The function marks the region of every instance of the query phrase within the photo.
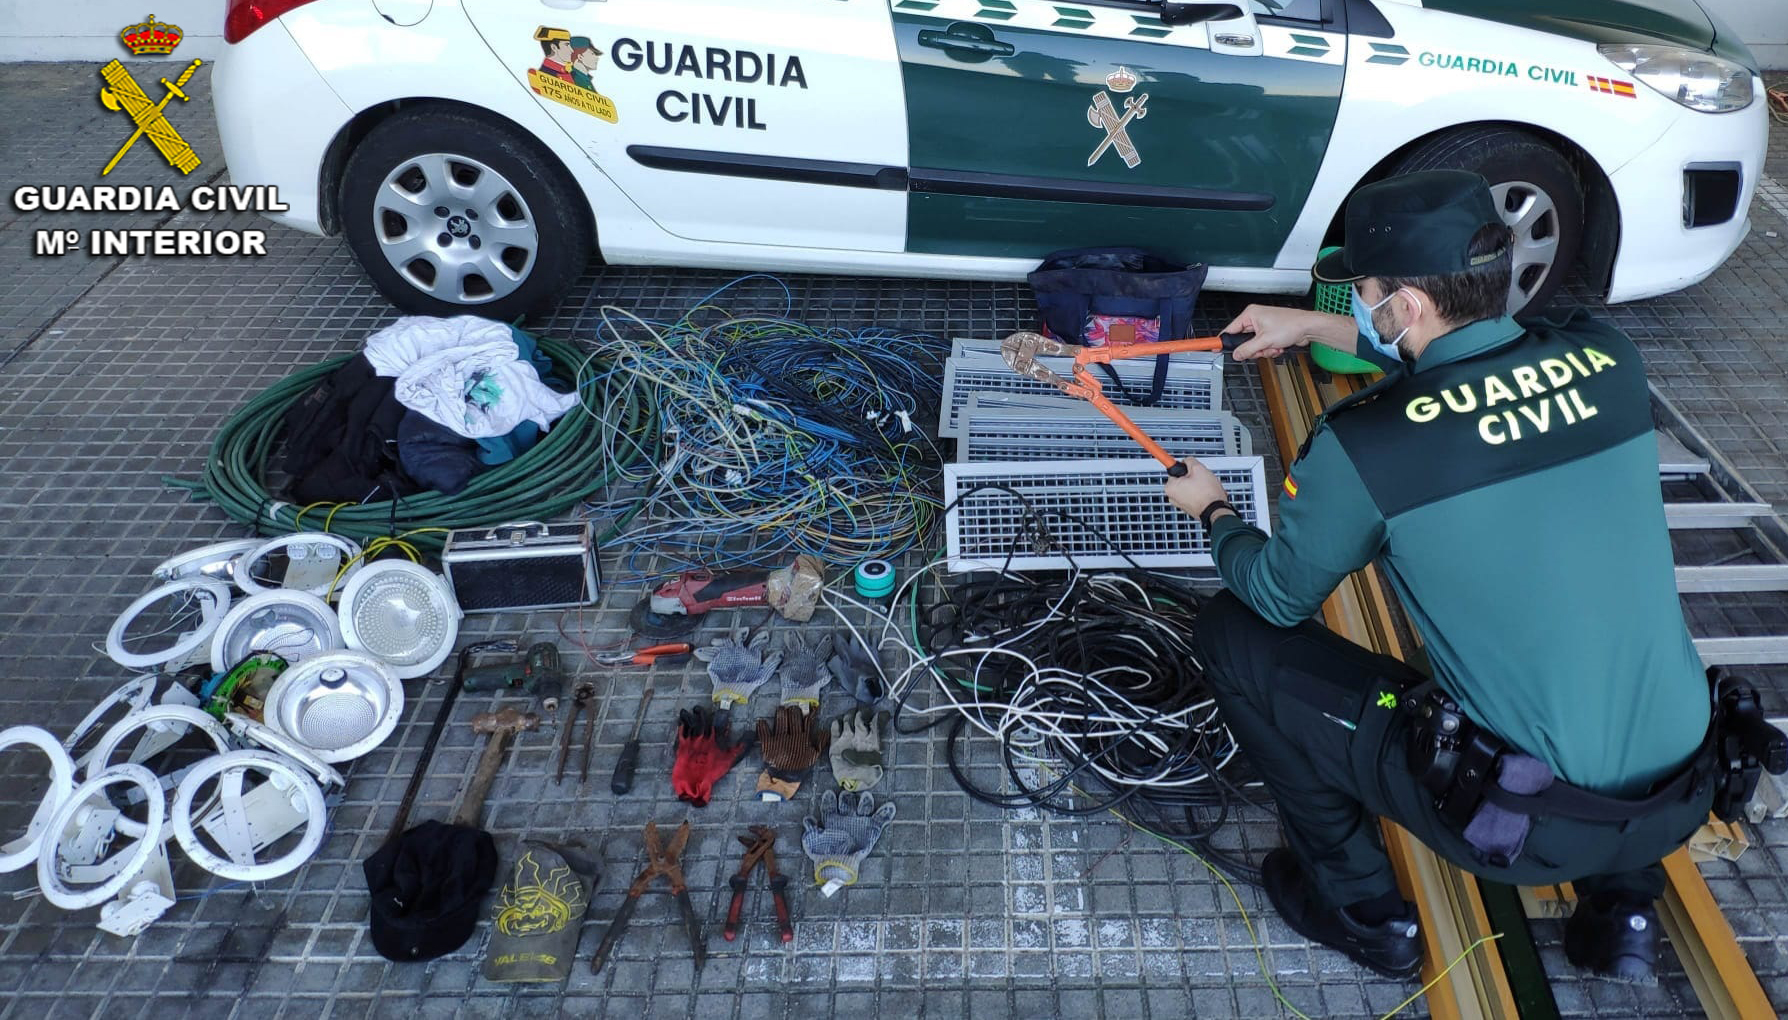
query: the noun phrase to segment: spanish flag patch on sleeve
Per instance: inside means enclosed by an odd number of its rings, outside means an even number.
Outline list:
[[[1288,474],[1285,478],[1283,488],[1286,497],[1295,500],[1298,494],[1298,486],[1294,479]]]

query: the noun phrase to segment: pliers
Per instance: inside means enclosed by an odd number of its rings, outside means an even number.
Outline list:
[[[635,665],[650,665],[662,659],[667,664],[676,664],[686,662],[694,650],[693,645],[686,643],[669,643],[654,645],[635,651],[626,650],[599,653],[594,657],[598,663],[606,666]]]
[[[648,822],[644,831],[645,846],[649,857],[648,865],[628,888],[626,896],[605,933],[592,960],[592,973],[599,972],[623,934],[640,898],[656,877],[663,876],[669,880],[671,893],[677,900],[697,972],[703,967],[706,955],[700,927],[678,860],[687,843],[690,833],[690,823],[686,820],[678,829],[667,847],[661,844],[655,822]]]
[[[761,861],[766,872],[774,903],[780,939],[784,942],[792,942],[794,935],[785,892],[789,880],[778,872],[774,851],[775,832],[766,825],[751,825],[750,834],[736,837],[747,848],[739,869],[728,881],[734,893],[727,915],[723,935],[728,942],[736,939],[747,886],[751,872]]]

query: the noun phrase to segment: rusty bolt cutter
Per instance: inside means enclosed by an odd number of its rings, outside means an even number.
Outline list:
[[[779,873],[774,853],[775,833],[769,826],[752,824],[749,836],[743,835],[736,837],[747,848],[739,869],[728,881],[733,893],[723,932],[724,937],[728,942],[736,939],[749,877],[757,865],[762,862],[773,897],[780,939],[784,942],[792,942],[794,935],[785,892],[789,880]]]
[[[678,829],[667,847],[661,843],[655,822],[648,822],[644,831],[645,845],[649,858],[647,866],[634,880],[603,937],[592,960],[592,973],[599,972],[623,934],[640,898],[656,877],[663,876],[669,880],[671,894],[676,898],[694,959],[695,968],[699,972],[705,961],[705,950],[700,927],[678,860],[690,836],[690,824],[686,820]]]
[[[1184,476],[1188,470],[1186,465],[1172,456],[1103,395],[1101,383],[1087,371],[1087,366],[1131,358],[1149,358],[1183,352],[1232,351],[1253,338],[1253,333],[1232,333],[1211,337],[1150,343],[1115,344],[1095,348],[1065,343],[1035,332],[1024,331],[1011,334],[1002,343],[1001,356],[1015,372],[1055,387],[1068,395],[1086,400],[1138,443],[1174,477]],[[1072,380],[1065,378],[1035,360],[1042,356],[1073,357]]]

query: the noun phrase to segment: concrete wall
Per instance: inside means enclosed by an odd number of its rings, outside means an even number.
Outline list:
[[[222,35],[225,0],[0,0],[0,61],[104,60],[130,57],[117,32],[153,14],[157,21],[178,25],[185,34],[170,60],[213,59],[223,46]]]
[[[146,15],[181,26],[185,35],[175,57],[213,59],[220,47],[225,0],[6,0],[0,4],[0,61],[39,60],[102,60],[127,54],[115,34],[126,25],[141,21]],[[1731,26],[1752,47],[1766,68],[1788,69],[1788,0],[1700,0]]]

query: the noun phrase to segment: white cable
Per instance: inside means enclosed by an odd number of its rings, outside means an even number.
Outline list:
[[[231,598],[228,586],[221,581],[201,576],[164,583],[135,600],[114,622],[108,632],[105,645],[106,653],[113,661],[126,668],[135,670],[152,669],[168,662],[183,658],[210,640],[230,606]],[[131,653],[122,646],[126,631],[151,605],[175,595],[186,595],[189,606],[195,600],[200,606],[201,617],[197,625],[166,648],[150,653]],[[169,627],[151,636],[159,636],[175,628]]]

